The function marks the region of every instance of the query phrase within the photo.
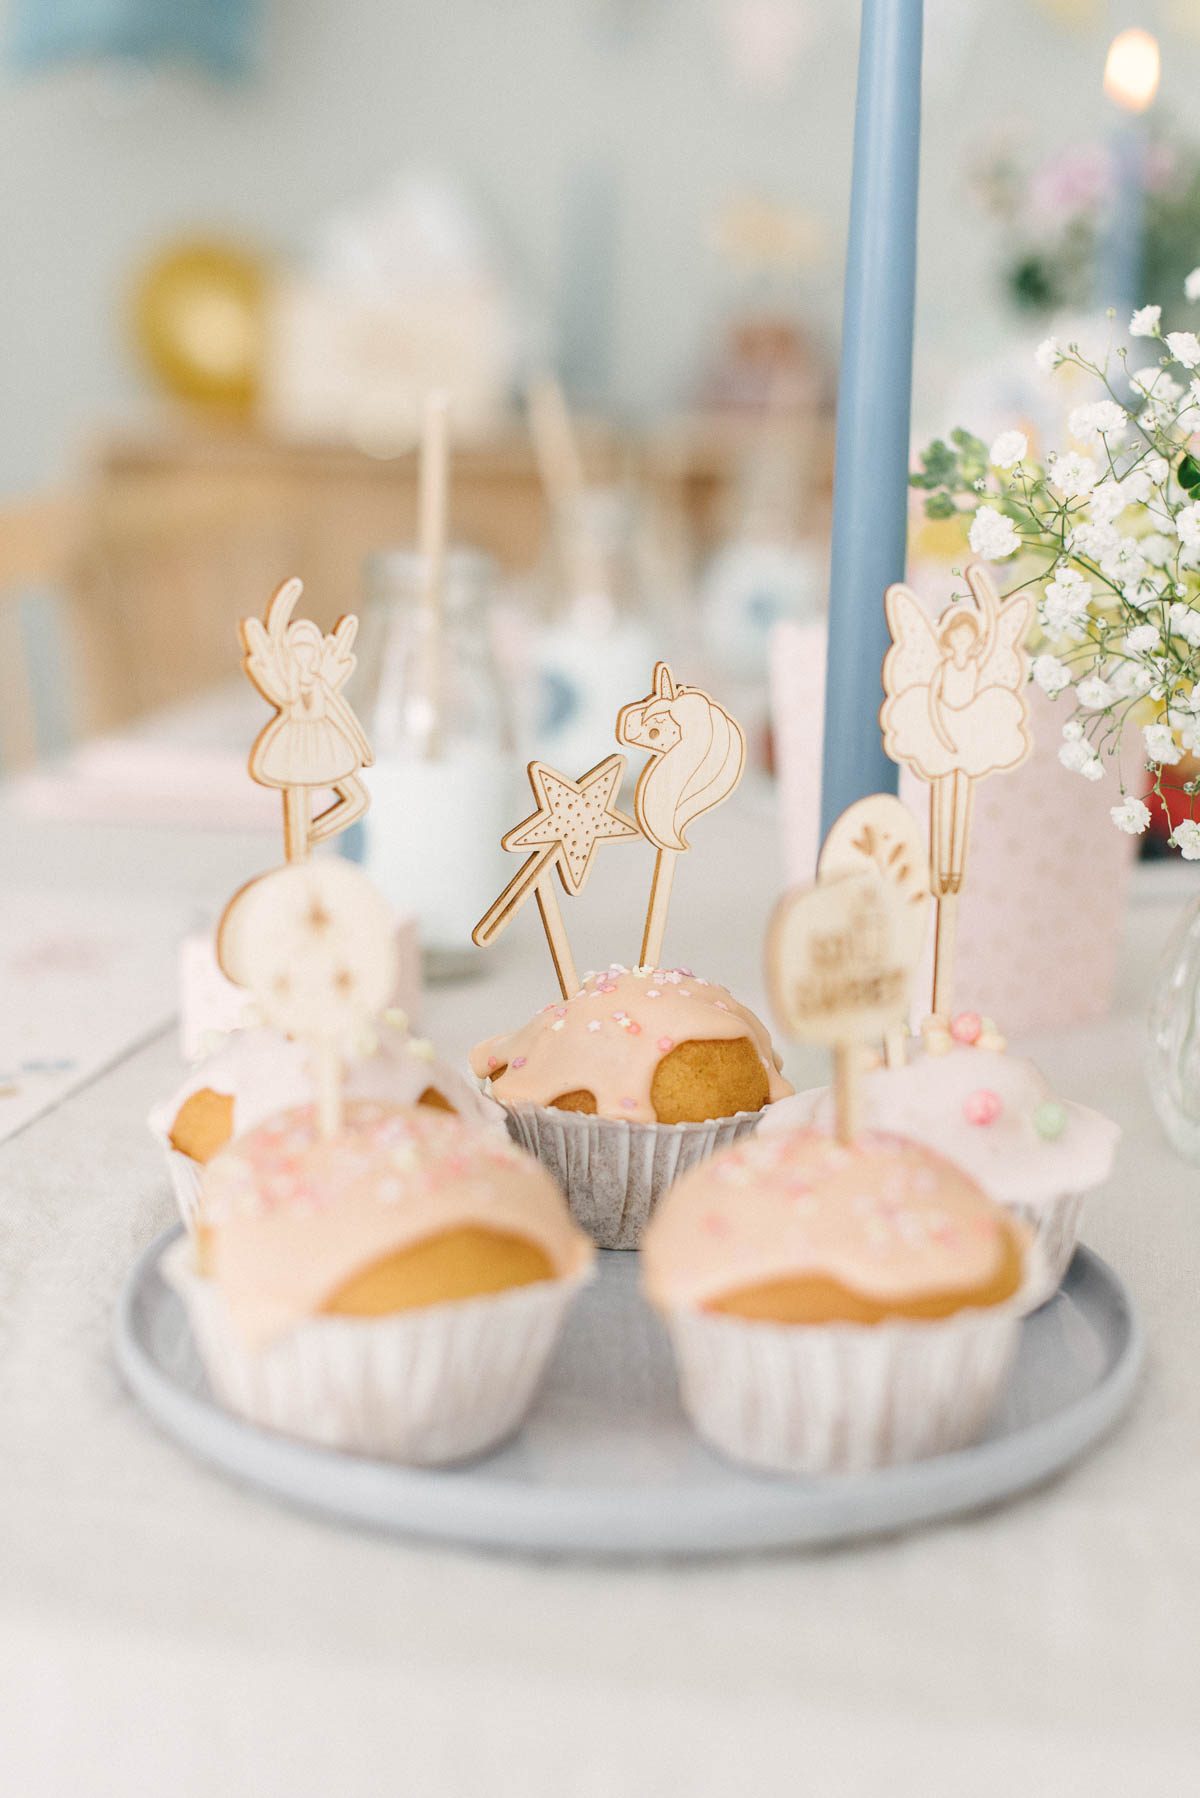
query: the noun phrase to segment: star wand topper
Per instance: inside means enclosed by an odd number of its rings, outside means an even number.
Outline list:
[[[564,890],[578,897],[590,875],[599,843],[639,838],[639,827],[613,804],[624,772],[625,758],[614,753],[575,781],[537,760],[528,764],[528,775],[538,810],[503,836],[502,845],[507,851],[532,850],[531,854],[471,933],[476,944],[484,948],[496,938],[530,896],[535,896],[562,994],[566,1000],[581,986],[552,878],[556,869]]]

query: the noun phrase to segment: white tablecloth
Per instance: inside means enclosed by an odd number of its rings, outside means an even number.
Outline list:
[[[403,1544],[328,1526],[238,1489],[160,1436],[121,1389],[108,1348],[115,1294],[134,1253],[171,1219],[171,1202],[143,1116],[177,1071],[172,1034],[144,1046],[0,1149],[0,1792],[12,1798],[540,1798],[881,1797],[1181,1797],[1200,1781],[1200,1309],[1200,1176],[1169,1153],[1153,1122],[1140,1079],[1137,1014],[1155,944],[1182,901],[1176,894],[1136,908],[1118,1013],[1104,1028],[1031,1045],[1058,1087],[1116,1115],[1127,1131],[1115,1179],[1090,1209],[1084,1234],[1133,1286],[1151,1338],[1148,1371],[1133,1413],[1098,1451],[1048,1489],[990,1514],[857,1549],[690,1566],[554,1563]],[[23,875],[68,891],[139,889],[178,899],[182,923],[263,863],[263,839],[19,823],[0,809],[0,867],[19,840]],[[750,796],[708,820],[703,848],[681,866],[668,948],[760,1003],[759,942],[776,875],[772,828],[761,797]],[[427,1025],[453,1051],[531,1009],[550,979],[530,912],[480,981],[434,992]],[[635,951],[639,893],[622,889],[616,852],[572,918],[580,964]]]

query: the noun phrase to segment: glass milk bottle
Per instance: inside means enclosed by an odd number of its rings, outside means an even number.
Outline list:
[[[363,705],[376,762],[365,774],[372,802],[364,821],[364,867],[398,910],[416,916],[427,978],[456,978],[482,969],[482,957],[471,941],[471,931],[511,874],[499,841],[520,811],[515,789],[511,722],[505,688],[494,656],[489,609],[494,564],[483,553],[457,547],[446,554],[442,603],[436,615],[424,604],[423,557],[412,551],[381,552],[367,563],[368,610],[359,663],[374,679],[374,700]]]
[[[637,555],[636,515],[630,496],[617,489],[586,487],[575,493],[554,519],[554,573],[549,583],[554,600],[537,636],[535,659],[538,686],[534,738],[537,756],[576,778],[612,751],[616,714],[622,705],[645,690],[655,659],[666,652],[657,608],[651,605]]]

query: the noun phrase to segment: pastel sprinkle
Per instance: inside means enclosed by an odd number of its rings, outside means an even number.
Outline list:
[[[593,1019],[588,1022],[586,1027],[589,1033],[593,1033],[598,1032],[601,1028],[601,1021],[597,1019]]]
[[[1033,1124],[1036,1132],[1044,1141],[1056,1141],[1063,1133],[1067,1124],[1067,1114],[1065,1106],[1059,1101],[1051,1099],[1041,1102],[1036,1108],[1033,1114]]]
[[[498,1057],[492,1056],[487,1057],[487,1064],[490,1070],[498,1065]]]
[[[704,1215],[701,1221],[702,1227],[708,1234],[719,1237],[723,1237],[729,1234],[730,1226],[727,1220],[719,1214],[714,1212],[709,1212]]]
[[[646,995],[647,999],[658,999],[661,997],[661,993],[659,989],[653,988],[655,989],[647,989]]]
[[[552,1023],[551,1028],[552,1031],[559,1032],[563,1030],[565,1026],[565,1020],[559,1018]]]
[[[969,1123],[980,1126],[989,1126],[999,1118],[1003,1109],[1002,1101],[997,1094],[989,1089],[979,1089],[967,1095],[963,1102],[963,1113]]]
[[[669,1037],[664,1037],[659,1038],[656,1045],[659,1051],[665,1054],[674,1048],[674,1041]]]
[[[625,1026],[630,1035],[636,1036],[641,1034],[641,1025],[634,1020],[628,1020]]]
[[[631,1110],[636,1108],[636,1100],[630,1097],[623,1097],[620,1102],[622,1108]]]
[[[983,1031],[983,1020],[978,1013],[969,1011],[958,1014],[953,1020],[950,1027],[951,1034],[955,1041],[961,1044],[972,1045],[977,1043]]]
[[[517,1056],[512,1059],[510,1064],[513,1069],[517,1070],[525,1066],[527,1058],[521,1056]]]

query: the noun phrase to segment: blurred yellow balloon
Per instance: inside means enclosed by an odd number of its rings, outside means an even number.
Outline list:
[[[133,295],[133,324],[138,353],[159,385],[175,398],[199,409],[245,419],[255,411],[262,374],[265,302],[268,274],[265,262],[250,251],[233,244],[197,239],[172,246],[157,254],[136,279]]]

